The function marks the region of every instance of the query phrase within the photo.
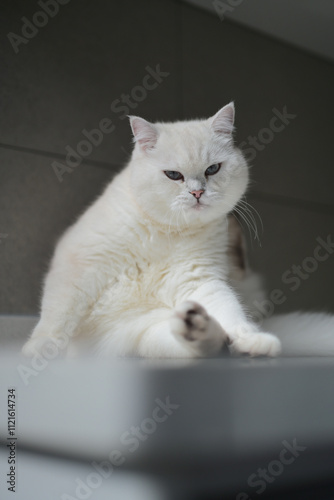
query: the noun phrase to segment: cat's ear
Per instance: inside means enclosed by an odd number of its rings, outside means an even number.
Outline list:
[[[212,118],[210,118],[211,123],[211,127],[214,131],[214,132],[218,134],[222,134],[227,136],[231,136],[234,128],[234,124],[235,110],[234,104],[235,103],[231,102],[225,106],[218,111]]]
[[[145,151],[152,149],[156,144],[158,137],[158,132],[156,126],[142,118],[135,116],[129,116],[131,126],[134,138],[134,141],[138,143],[142,150]]]

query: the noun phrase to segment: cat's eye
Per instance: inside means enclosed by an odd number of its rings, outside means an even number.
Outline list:
[[[175,171],[166,171],[168,170],[164,171],[164,172],[167,177],[172,180],[184,180],[184,179],[183,175],[179,172]]]
[[[205,172],[205,176],[208,176],[216,174],[220,170],[221,166],[221,163],[217,164],[215,164],[208,167]]]

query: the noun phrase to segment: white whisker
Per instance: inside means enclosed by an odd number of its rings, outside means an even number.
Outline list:
[[[239,205],[240,203],[243,207],[246,212],[247,210],[247,212],[252,219],[254,223],[255,227],[256,225],[256,216],[259,220],[261,225],[261,230],[263,233],[263,222],[261,217],[258,211],[249,203],[247,201],[244,197],[243,199],[239,201]]]
[[[259,233],[257,225],[256,216],[259,218],[261,224],[261,228],[263,231],[263,225],[262,220],[259,214],[254,207],[251,206],[245,199],[241,199],[238,203],[234,208],[234,210],[242,219],[245,223],[251,236],[254,234],[254,239],[260,243]],[[254,211],[255,217],[252,211]]]

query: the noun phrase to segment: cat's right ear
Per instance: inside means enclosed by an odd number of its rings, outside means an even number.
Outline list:
[[[129,116],[131,126],[135,142],[137,142],[143,151],[147,151],[154,148],[156,144],[158,137],[158,133],[157,129],[154,124],[151,123],[142,118],[135,116]]]
[[[225,106],[218,111],[210,120],[213,131],[217,134],[221,134],[227,137],[231,137],[233,132],[234,127],[235,109],[234,104],[235,103],[231,102]]]

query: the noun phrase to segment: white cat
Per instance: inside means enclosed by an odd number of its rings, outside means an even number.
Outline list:
[[[216,354],[226,342],[232,352],[274,356],[280,354],[281,346],[278,338],[268,333],[262,333],[250,319],[238,296],[234,283],[239,282],[239,294],[248,278],[238,276],[230,253],[228,215],[244,194],[248,183],[248,168],[242,153],[233,145],[234,104],[230,103],[209,119],[170,123],[150,123],[139,117],[129,117],[136,145],[131,160],[124,170],[114,178],[103,193],[65,233],[59,241],[45,282],[40,320],[22,351],[29,356],[42,349],[44,342],[54,342],[61,349],[73,352],[83,344],[93,352],[117,355],[135,355],[147,357],[199,357]]]

